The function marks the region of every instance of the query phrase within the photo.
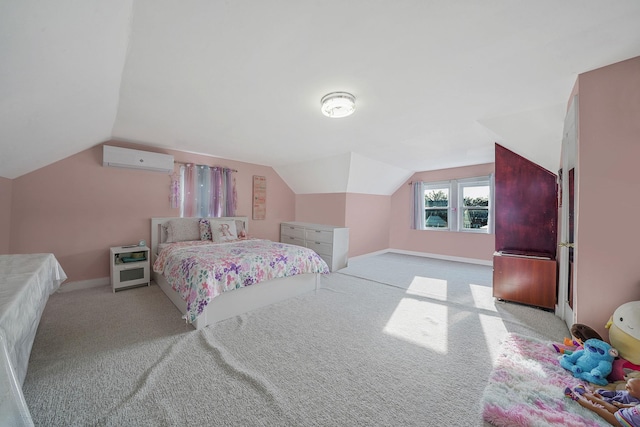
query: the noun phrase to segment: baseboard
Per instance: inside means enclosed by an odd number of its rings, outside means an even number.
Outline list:
[[[380,255],[391,251],[388,249],[384,249],[386,250],[382,250],[364,254],[352,257],[349,257],[349,261],[356,260],[373,256]]]
[[[491,260],[484,260],[472,258],[458,257],[454,256],[450,256],[439,254],[428,253],[413,251],[409,251],[397,249],[386,249],[361,255],[349,258],[352,260],[356,260],[360,258],[364,258],[368,257],[382,254],[387,253],[395,253],[436,259],[482,265],[491,266],[494,264]]]
[[[461,257],[449,256],[445,255],[421,252],[395,249],[386,249],[348,258],[350,261],[382,254],[387,253],[395,253],[451,261],[462,262],[481,265],[492,266],[493,262],[492,261]],[[64,292],[95,287],[101,286],[110,285],[110,278],[108,277],[65,283],[62,284],[58,292]]]
[[[110,277],[104,277],[102,278],[92,279],[88,280],[63,283],[57,292],[64,292],[90,288],[101,286],[110,285]]]

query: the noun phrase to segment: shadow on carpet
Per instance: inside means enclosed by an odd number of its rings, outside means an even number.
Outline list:
[[[482,408],[484,420],[496,426],[609,426],[607,422],[596,414],[582,407],[577,403],[564,396],[564,388],[586,383],[575,378],[558,364],[558,353],[549,347],[549,343],[516,334],[509,334],[501,346],[495,365],[482,398]]]

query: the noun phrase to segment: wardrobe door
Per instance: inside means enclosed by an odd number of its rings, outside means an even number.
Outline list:
[[[552,309],[555,305],[557,297],[557,264],[556,259],[558,216],[557,193],[557,176],[551,172],[496,143],[495,162],[495,244],[493,294],[496,298]]]

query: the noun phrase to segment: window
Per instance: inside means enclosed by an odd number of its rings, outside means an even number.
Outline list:
[[[443,230],[482,233],[492,233],[492,212],[493,182],[491,176],[430,183],[422,182],[415,183],[414,191],[415,205],[414,213],[415,217],[414,228],[426,230]]]
[[[459,208],[461,231],[477,231],[488,230],[489,224],[489,203],[491,196],[491,187],[489,179],[484,180],[478,179],[468,182],[459,182],[458,185],[460,198],[459,202],[460,210]]]
[[[450,186],[447,182],[446,184],[425,184],[424,193],[425,228],[440,228],[449,229],[449,204]]]

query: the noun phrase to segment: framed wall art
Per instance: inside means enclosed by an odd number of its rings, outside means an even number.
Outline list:
[[[266,177],[262,176],[253,175],[253,211],[252,220],[264,220],[266,217]]]

